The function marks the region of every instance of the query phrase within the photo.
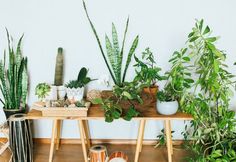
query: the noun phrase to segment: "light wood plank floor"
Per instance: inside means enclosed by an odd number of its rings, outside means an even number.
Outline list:
[[[54,162],[83,162],[82,150],[80,145],[66,144],[62,145],[59,150],[55,152],[54,157]],[[167,154],[166,149],[167,148],[163,147],[156,149],[155,150],[153,146],[143,146],[143,149],[140,155],[140,159],[139,162],[167,162]],[[35,144],[34,147],[34,156],[35,162],[46,162],[48,161],[49,149],[49,144]],[[115,151],[119,151],[120,150],[124,152],[128,155],[129,159],[129,162],[132,162],[134,158],[135,146],[136,145],[106,145],[109,153],[110,154]],[[173,162],[180,162],[184,161],[183,159],[187,154],[188,153],[179,147],[175,146],[174,147],[174,151]],[[9,151],[5,151],[3,155],[0,156],[0,162],[8,162],[10,154]]]

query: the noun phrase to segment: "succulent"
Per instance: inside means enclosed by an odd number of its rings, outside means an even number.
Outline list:
[[[64,62],[63,55],[63,48],[59,47],[58,49],[58,53],[56,59],[55,74],[54,81],[54,85],[59,86],[63,85],[63,66]]]
[[[39,99],[43,99],[47,96],[50,91],[51,88],[49,84],[45,83],[39,83],[36,87],[35,91],[35,95],[37,95]]]

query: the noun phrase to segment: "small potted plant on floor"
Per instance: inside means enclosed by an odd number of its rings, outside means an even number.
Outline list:
[[[144,52],[142,54],[142,60],[137,57],[134,54],[134,57],[136,62],[137,63],[133,66],[136,67],[135,72],[136,70],[136,75],[134,80],[140,83],[144,86],[144,92],[150,94],[153,99],[151,100],[156,101],[156,95],[158,90],[157,81],[165,79],[165,77],[160,75],[159,73],[161,70],[161,68],[157,67],[154,58],[153,54],[149,48],[146,48]]]
[[[0,100],[4,106],[3,109],[7,118],[11,115],[18,113],[20,113],[25,112],[26,108],[26,101],[28,93],[28,84],[27,63],[27,58],[22,56],[21,47],[21,43],[23,36],[19,39],[16,50],[13,48],[9,33],[7,30],[8,46],[8,59],[6,59],[10,61],[6,61],[5,56],[6,58],[6,53],[4,53],[4,59],[0,61],[0,87],[3,98],[3,101],[1,98]]]
[[[180,52],[176,51],[173,53],[172,58],[168,61],[172,63],[172,67],[170,71],[165,73],[167,74],[166,79],[167,81],[165,87],[164,85],[164,90],[158,92],[157,95],[158,100],[157,103],[157,111],[161,114],[166,115],[170,115],[174,114],[178,111],[179,105],[182,101],[185,96],[186,92],[187,89],[191,87],[194,81],[191,77],[191,73],[189,71],[190,66],[188,65],[190,61],[190,60],[189,56],[186,56],[187,49],[185,48],[186,49],[181,49],[181,51]]]
[[[78,78],[75,80],[68,81],[70,82],[66,84],[66,89],[67,97],[69,100],[71,104],[73,104],[77,102],[77,101],[81,101],[83,99],[84,95],[84,89],[85,85],[86,85],[91,81],[93,80],[89,77],[87,77],[88,69],[87,70],[84,66],[80,71],[78,75]]]

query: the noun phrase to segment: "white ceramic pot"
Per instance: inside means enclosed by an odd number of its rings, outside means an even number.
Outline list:
[[[63,86],[57,86],[57,91],[58,99],[60,100],[64,100],[66,93],[66,88]]]
[[[158,100],[157,103],[157,110],[160,114],[165,115],[171,115],[175,114],[178,110],[179,105],[177,101],[161,102]]]
[[[48,94],[45,98],[45,100],[57,100],[57,86],[55,86],[51,85],[50,88],[50,92],[48,92]]]
[[[78,102],[76,101],[81,101],[83,99],[84,93],[84,87],[80,88],[66,88],[67,98],[69,99],[70,103],[73,103],[71,104]]]

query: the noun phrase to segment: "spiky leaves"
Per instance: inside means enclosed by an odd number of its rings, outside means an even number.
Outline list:
[[[11,46],[12,42],[10,38],[9,32],[6,29],[7,33],[8,45],[8,59],[6,59],[6,51],[4,51],[4,59],[0,61],[0,89],[4,99],[4,102],[2,99],[1,101],[6,109],[18,109],[22,108],[24,109],[26,105],[27,94],[28,90],[28,85],[27,64],[27,59],[23,57],[22,58],[21,47],[21,43],[23,38],[23,34],[21,37],[18,42],[16,50]]]
[[[110,39],[107,35],[105,36],[106,48],[107,55],[106,56],[102,47],[101,43],[94,26],[88,14],[84,0],[83,2],[84,8],[91,27],[98,43],[100,50],[108,69],[113,80],[116,85],[121,86],[122,86],[125,80],[126,74],[131,61],[133,55],[137,47],[138,43],[138,39],[139,37],[137,35],[129,51],[123,73],[122,72],[122,68],[123,58],[124,48],[127,30],[128,30],[129,18],[127,19],[121,48],[120,48],[119,44],[117,31],[115,26],[112,22],[112,39]]]

